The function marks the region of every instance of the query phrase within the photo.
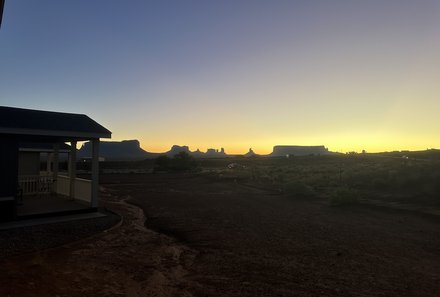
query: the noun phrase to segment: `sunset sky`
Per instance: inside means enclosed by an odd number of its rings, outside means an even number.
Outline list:
[[[324,145],[333,151],[370,151],[440,148],[440,1],[436,0],[340,0],[267,1],[154,0],[79,0],[71,1],[49,0],[6,0],[2,26],[0,30],[0,105],[87,114],[113,132],[113,140],[138,139],[145,150],[156,152],[167,151],[173,144],[188,145],[191,150],[224,147],[227,153],[245,153],[251,147],[259,154],[269,153],[276,144]]]

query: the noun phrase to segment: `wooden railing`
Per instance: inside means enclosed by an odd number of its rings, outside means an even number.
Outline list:
[[[74,198],[80,200],[90,203],[91,201],[91,181],[86,179],[76,178],[75,181],[75,189],[74,194],[75,192]],[[70,194],[70,177],[68,176],[58,175],[57,182],[57,193],[67,196],[71,195]]]
[[[52,192],[54,183],[53,177],[48,175],[20,175],[18,181],[18,183],[23,195],[42,194],[46,194]]]
[[[54,187],[55,181],[52,175],[23,175],[19,177],[18,182],[20,189],[21,195],[49,194],[55,191],[57,193],[62,195],[69,196],[70,194],[70,176],[58,175],[57,177],[56,186],[56,190]],[[74,198],[80,200],[90,203],[91,201],[91,181],[86,179],[76,178],[75,181],[75,192]]]

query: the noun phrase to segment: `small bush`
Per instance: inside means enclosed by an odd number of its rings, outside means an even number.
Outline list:
[[[169,157],[165,156],[160,156],[156,158],[154,162],[153,172],[164,171],[169,171],[171,166],[171,160]]]
[[[194,157],[190,156],[187,152],[181,152],[173,156],[172,163],[171,161],[174,171],[188,171],[196,169],[198,166],[198,164]]]
[[[185,152],[181,152],[177,154],[172,158],[165,156],[161,156],[155,159],[153,172],[157,172],[164,171],[166,172],[177,171],[189,171],[194,170],[198,168],[198,164],[196,160],[191,156]]]
[[[389,182],[386,179],[377,177],[372,180],[372,182],[373,188],[377,190],[385,190],[389,188],[390,188]]]
[[[333,206],[338,206],[349,205],[357,203],[358,199],[358,193],[354,190],[346,188],[340,188],[336,190],[335,190],[330,199],[330,204]]]
[[[311,197],[315,194],[312,187],[309,186],[298,180],[294,180],[296,181],[291,181],[285,184],[283,188],[285,194],[286,194],[293,197]]]

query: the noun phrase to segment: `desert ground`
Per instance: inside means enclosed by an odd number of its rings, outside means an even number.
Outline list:
[[[414,210],[404,210],[362,203],[333,206],[325,195],[297,195],[280,190],[278,183],[266,179],[249,181],[238,174],[211,172],[181,173],[105,174],[101,176],[101,205],[121,215],[123,219],[120,224],[102,233],[63,246],[37,252],[0,259],[0,296],[9,296],[425,296],[440,296],[440,216]]]
[[[195,258],[185,278],[198,285],[189,291],[196,296],[440,296],[440,220],[434,217],[382,208],[361,205],[344,207],[332,207],[324,200],[293,199],[273,191],[205,176],[181,175],[146,175],[133,177],[112,176],[108,181],[108,187],[130,197],[130,201],[144,209],[147,218],[146,227],[174,238],[196,252]]]

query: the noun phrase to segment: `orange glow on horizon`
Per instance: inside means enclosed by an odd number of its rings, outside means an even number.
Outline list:
[[[187,145],[192,153],[198,149],[202,152],[206,152],[209,149],[216,149],[220,150],[223,146],[227,155],[242,155],[247,153],[251,147],[256,154],[263,155],[271,154],[274,145],[302,145],[307,146],[320,145],[322,144],[293,143],[279,143],[271,145],[247,146],[239,146],[229,145],[214,147],[216,146],[201,146],[182,144],[179,143],[166,145],[146,145],[142,140],[140,144],[143,150],[153,153],[163,153],[169,151],[173,145],[177,145],[182,146]],[[373,153],[410,150],[411,151],[421,151],[434,148],[440,148],[440,146],[425,146],[414,144],[388,145],[364,145],[366,146],[358,145],[350,145],[344,146],[335,142],[334,144],[330,145],[323,144],[329,151],[334,152],[345,153],[353,151],[360,153],[364,150],[368,153]]]

